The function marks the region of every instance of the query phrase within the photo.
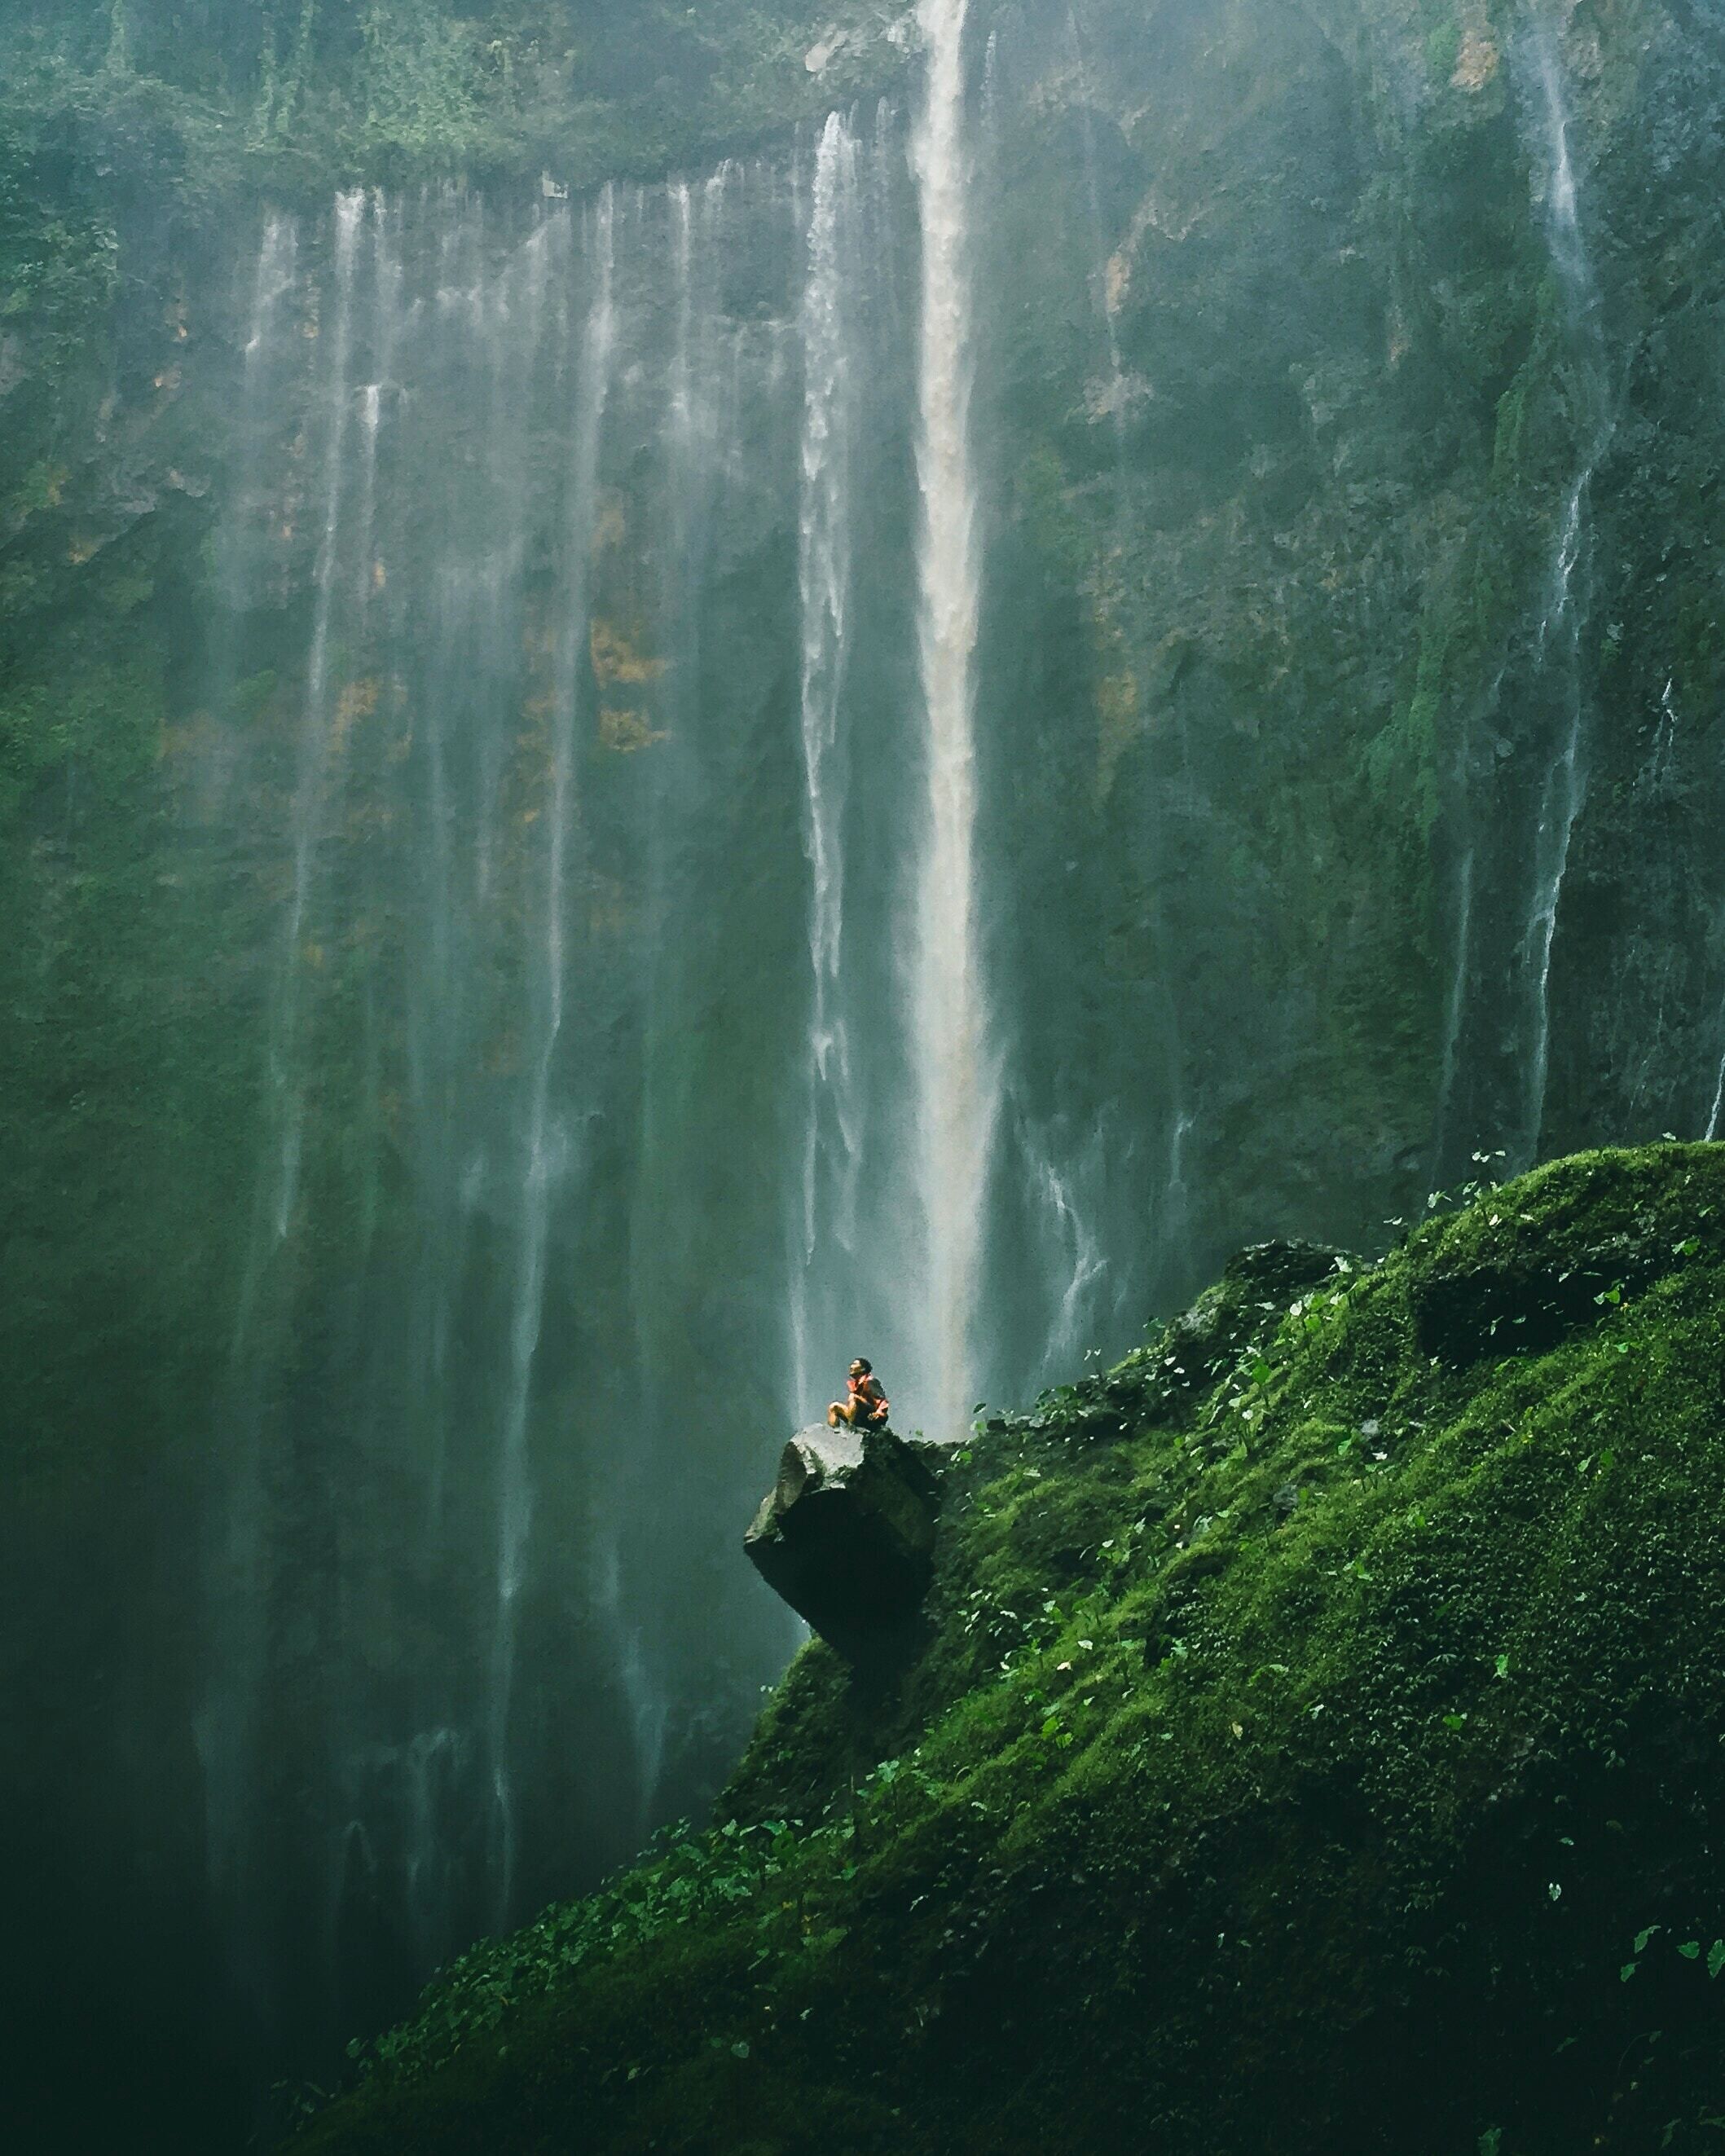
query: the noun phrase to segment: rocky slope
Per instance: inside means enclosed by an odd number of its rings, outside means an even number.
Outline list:
[[[467,1957],[429,1991],[416,2019],[366,2051],[361,2086],[305,2130],[307,2156],[439,2149],[743,2152],[1111,2152],[1153,2146],[1189,2156],[1376,2150],[1536,2156],[1706,2148],[1719,2102],[1725,1916],[1718,1840],[1725,1568],[1725,1150],[1676,1146],[1566,1159],[1425,1224],[1378,1265],[1286,1248],[1245,1253],[1195,1307],[1113,1368],[986,1427],[951,1467],[926,1640],[896,1676],[860,1681],[819,1642],[806,1648],[768,1705],[712,1830],[670,1835],[603,1893]]]

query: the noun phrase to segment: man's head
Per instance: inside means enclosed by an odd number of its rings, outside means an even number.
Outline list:
[[[872,1364],[867,1358],[860,1358],[854,1359],[850,1366],[850,1375],[858,1378],[866,1377],[872,1374]]]

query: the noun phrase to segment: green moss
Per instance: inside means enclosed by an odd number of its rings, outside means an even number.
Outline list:
[[[54,682],[21,683],[0,696],[0,824],[46,780],[74,770],[109,798],[119,798],[152,760],[164,708],[159,662],[150,654],[126,660],[87,662]]]
[[[1425,52],[1427,67],[1434,77],[1446,84],[1454,72],[1461,50],[1462,32],[1459,23],[1452,20],[1435,25],[1426,34]]]
[[[1375,1268],[1308,1255],[1279,1276],[1256,1259],[1113,1371],[989,1425],[951,1466],[928,1643],[894,1686],[862,1687],[819,1642],[801,1655],[768,1707],[713,1832],[673,1840],[602,1896],[468,1957],[372,2054],[362,2087],[309,2129],[311,2149],[540,2148],[582,2122],[588,2148],[726,2151],[1311,2148],[1469,2148],[1495,2130],[1528,2156],[1671,2127],[1672,2148],[1696,2148],[1717,2094],[1709,1979],[1680,1944],[1725,1930],[1707,1820],[1719,1741],[1725,1543],[1717,1368],[1725,1304],[1725,1152],[1676,1146],[1562,1161],[1425,1226]]]
[[[0,115],[15,105],[100,146],[106,173],[124,183],[149,174],[182,199],[208,207],[238,192],[311,202],[357,177],[374,184],[462,172],[471,177],[534,182],[546,167],[574,186],[709,161],[849,99],[884,88],[904,64],[879,10],[855,3],[816,8],[802,0],[762,0],[711,12],[651,0],[620,13],[578,0],[499,0],[472,8],[440,0],[369,0],[361,8],[298,0],[206,7],[194,37],[172,0],[138,0],[119,13],[91,5],[29,5],[0,30]],[[834,31],[844,31],[824,69],[808,69],[804,55]]]

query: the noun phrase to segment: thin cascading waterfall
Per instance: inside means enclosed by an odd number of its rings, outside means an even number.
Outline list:
[[[243,352],[242,431],[243,462],[236,490],[238,516],[237,543],[223,550],[228,604],[235,615],[242,612],[252,597],[253,558],[258,539],[250,527],[261,507],[254,499],[259,438],[279,359],[278,317],[283,304],[296,290],[300,234],[295,219],[273,212],[267,216],[255,264],[246,340]]]
[[[1646,767],[1636,780],[1636,793],[1659,793],[1671,780],[1679,727],[1679,716],[1675,701],[1675,677],[1668,680],[1662,695],[1653,746]]]
[[[917,13],[927,56],[927,81],[911,148],[923,236],[916,459],[920,491],[918,652],[927,727],[927,803],[919,853],[911,986],[918,1200],[924,1232],[922,1387],[934,1435],[954,1441],[965,1433],[973,1391],[972,1358],[997,1081],[992,1065],[978,927],[974,854],[978,808],[973,666],[981,606],[980,531],[969,418],[974,364],[970,284],[970,177],[963,48],[968,0],[921,0]]]
[[[400,256],[400,212],[379,192],[372,198],[371,217],[373,378],[362,387],[358,413],[361,449],[356,538],[353,551],[353,579],[358,608],[362,618],[386,584],[372,547],[377,522],[378,448],[386,397],[391,393],[398,344],[406,326],[403,315],[405,273]]]
[[[1532,30],[1532,48],[1547,149],[1545,219],[1548,249],[1564,301],[1568,336],[1577,365],[1580,444],[1578,464],[1565,493],[1548,593],[1537,639],[1536,662],[1541,676],[1560,668],[1566,703],[1558,742],[1542,785],[1533,845],[1533,889],[1523,942],[1522,962],[1530,984],[1531,1024],[1526,1101],[1516,1165],[1527,1166],[1537,1157],[1546,1113],[1551,1044],[1551,968],[1555,935],[1576,826],[1585,800],[1584,711],[1580,648],[1582,603],[1577,588],[1586,547],[1591,484],[1612,434],[1599,296],[1581,229],[1579,189],[1561,67],[1549,25],[1542,21]]]
[[[271,1527],[265,1455],[264,1373],[258,1363],[264,1283],[270,1264],[291,1229],[300,1172],[306,1087],[303,1040],[306,926],[313,900],[330,753],[330,656],[348,484],[347,456],[352,417],[352,357],[363,190],[336,197],[333,231],[334,311],[320,390],[326,431],[320,472],[321,517],[313,572],[313,629],[301,712],[292,819],[292,882],[280,964],[268,1028],[266,1070],[270,1122],[233,1326],[224,1406],[229,1462],[223,1525],[209,1581],[214,1667],[193,1722],[203,1782],[209,1871],[216,1903],[224,1912],[232,1963],[254,2010],[267,2023],[275,2012],[276,1974],[259,1953],[249,1922],[259,1885],[253,1823],[264,1738],[269,1660],[268,1581]],[[245,359],[249,398],[269,367],[281,285],[292,275],[283,228],[272,219],[266,229]]]
[[[373,377],[359,388],[356,412],[357,464],[348,572],[354,599],[351,632],[355,649],[371,649],[384,624],[372,619],[388,595],[387,567],[377,545],[379,451],[398,349],[407,325],[403,312],[405,274],[400,254],[400,212],[378,191],[372,198],[370,218],[369,339]],[[368,1255],[379,1218],[381,1147],[375,1142],[383,1121],[383,1048],[375,984],[369,984],[363,999],[362,1127],[373,1136],[365,1150],[366,1168],[359,1194],[361,1256]],[[358,716],[357,709],[348,716],[350,726]],[[355,740],[347,745],[357,753],[361,745]]]
[[[1092,301],[1105,336],[1108,382],[1101,399],[1113,434],[1117,491],[1124,496],[1127,407],[1129,392],[1122,359],[1117,318],[1118,309],[1111,271],[1111,255],[1105,239],[1100,172],[1089,67],[1076,8],[1068,8],[1067,30],[1079,90],[1087,205],[1091,230]]]
[[[517,1851],[516,1794],[511,1758],[511,1709],[532,1508],[529,1436],[533,1378],[543,1327],[546,1265],[554,1195],[567,1171],[566,1143],[553,1126],[552,1075],[565,1016],[568,887],[581,663],[587,647],[592,542],[598,509],[599,454],[616,340],[614,197],[608,185],[593,215],[594,286],[578,380],[569,498],[570,586],[565,599],[543,819],[546,826],[539,1035],[533,1058],[522,1152],[518,1263],[511,1337],[509,1393],[498,1447],[496,1598],[490,1704],[490,1768],[496,1816],[495,1879],[498,1922],[506,1922],[513,1898]]]
[[[407,1786],[404,1830],[403,1895],[421,1965],[431,1968],[447,1950],[454,1926],[456,1882],[444,1836],[445,1820],[464,1772],[464,1738],[457,1730],[442,1726],[421,1732],[409,1743],[405,1760]]]
[[[1061,1167],[1026,1131],[1019,1135],[1019,1148],[1028,1168],[1031,1197],[1052,1228],[1055,1272],[1051,1282],[1055,1298],[1042,1358],[1042,1373],[1060,1380],[1092,1353],[1096,1299],[1110,1272],[1107,1257],[1093,1224],[1094,1207],[1086,1202],[1106,1172],[1101,1132],[1094,1133],[1090,1145]]]
[[[437,1194],[441,1232],[428,1240],[424,1320],[419,1328],[429,1444],[426,1517],[434,1548],[442,1542],[450,1436],[452,1347],[465,1270],[488,1176],[487,1131],[475,1127],[469,1101],[480,1024],[475,940],[487,918],[496,857],[501,849],[498,806],[508,732],[495,713],[512,687],[522,639],[521,595],[526,552],[531,429],[552,278],[567,275],[571,220],[563,211],[538,221],[493,282],[476,263],[470,289],[450,284],[456,254],[479,249],[476,212],[444,234],[437,328],[459,354],[451,379],[484,381],[484,454],[490,489],[454,517],[434,559],[435,629],[418,700],[424,710],[427,844],[423,851],[424,921],[407,1046],[409,1095],[424,1139],[424,1181]]]
[[[263,1276],[275,1239],[272,1178],[267,1170],[259,1176],[232,1330],[223,1399],[218,1409],[226,1476],[218,1524],[205,1571],[206,1632],[211,1660],[191,1720],[201,1782],[208,1889],[224,1933],[229,1967],[243,1995],[262,2020],[271,2011],[274,1974],[245,1921],[254,1873],[253,1827],[268,1630],[264,1558],[267,1530],[262,1399],[249,1359]],[[297,282],[300,234],[292,218],[268,215],[255,265],[244,359],[244,464],[238,502],[240,525],[238,542],[227,550],[229,608],[238,615],[249,602],[258,578],[254,557],[265,550],[255,527],[269,516],[265,499],[253,501],[264,412],[289,369],[297,337],[284,337],[280,316]]]
[[[651,1666],[640,1624],[630,1614],[617,1524],[614,1520],[608,1529],[600,1528],[593,1565],[593,1607],[603,1623],[613,1658],[612,1671],[624,1706],[634,1774],[634,1799],[631,1828],[634,1838],[644,1840],[652,1829],[654,1810],[664,1769],[670,1706]]]
[[[305,958],[303,943],[325,814],[324,796],[331,751],[330,660],[344,506],[348,487],[347,448],[352,417],[352,384],[350,377],[356,263],[366,196],[355,189],[336,198],[334,260],[336,310],[326,384],[326,431],[322,491],[323,521],[314,576],[313,629],[306,671],[299,775],[294,809],[293,886],[287,924],[282,1006],[270,1054],[272,1086],[280,1104],[279,1152],[274,1209],[275,1236],[279,1243],[288,1236],[298,1190],[305,1112],[305,1086],[300,1050]]]
[[[816,1377],[811,1317],[812,1275],[829,1236],[847,1254],[854,1250],[858,1142],[850,1043],[840,991],[844,918],[844,827],[847,773],[840,730],[848,648],[851,570],[851,482],[856,408],[846,273],[848,228],[856,208],[858,146],[846,118],[836,111],[826,121],[816,155],[809,224],[808,272],[801,315],[804,385],[800,448],[798,583],[801,642],[799,712],[805,793],[804,844],[811,879],[809,933],[811,983],[805,1127],[800,1195],[799,1244],[792,1281],[793,1390],[799,1414],[812,1409]],[[824,1337],[818,1350],[827,1362],[839,1351]]]

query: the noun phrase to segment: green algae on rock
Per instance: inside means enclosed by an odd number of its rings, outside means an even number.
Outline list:
[[[1285,1300],[1265,1298],[1190,1392],[1164,1386],[1178,1321],[1106,1375],[988,1426],[949,1470],[927,1648],[896,1683],[856,1681],[819,1642],[803,1651],[768,1706],[711,1831],[670,1836],[603,1893],[466,1956],[429,1990],[416,2019],[365,2051],[358,2088],[307,2127],[302,2146],[330,2156],[412,2149],[767,2152],[1307,2152],[1701,2148],[1720,2100],[1725,1887],[1715,1843],[1725,1680],[1725,1149],[1677,1144],[1562,1160],[1425,1224],[1376,1266],[1338,1257]]]

